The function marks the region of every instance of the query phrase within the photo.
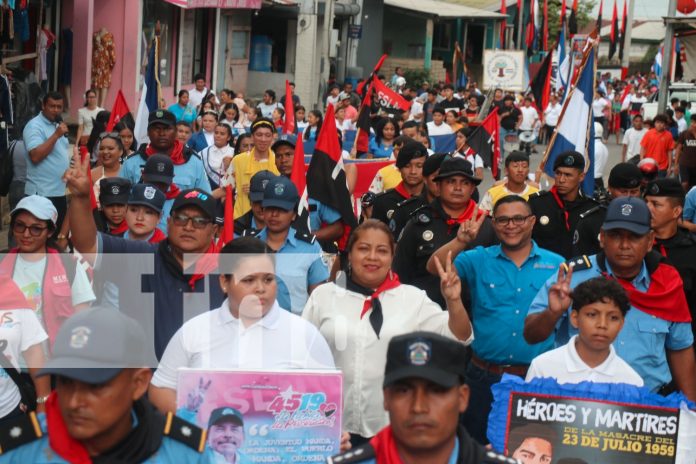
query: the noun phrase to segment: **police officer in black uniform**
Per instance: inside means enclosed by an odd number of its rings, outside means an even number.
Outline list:
[[[399,275],[401,282],[415,286],[426,291],[429,298],[445,308],[445,303],[440,291],[440,279],[427,271],[427,262],[432,253],[456,237],[458,229],[463,222],[471,218],[475,213],[482,214],[470,196],[481,180],[475,177],[471,163],[461,157],[447,157],[442,163],[439,174],[434,179],[439,184],[440,196],[428,205],[414,212],[413,216],[404,229],[398,242],[393,265],[394,271]],[[489,246],[498,243],[490,218],[486,217],[476,239],[469,244],[469,248],[480,246]]]
[[[583,195],[580,189],[581,184],[584,178],[584,169],[585,161],[583,155],[574,151],[567,151],[560,154],[554,161],[555,185],[548,191],[540,191],[529,196],[529,204],[536,219],[532,234],[533,238],[539,246],[554,252],[569,260],[573,255],[572,243],[575,229],[581,213],[588,210],[596,205],[596,201]]]
[[[599,242],[599,234],[606,215],[606,207],[613,198],[624,197],[638,197],[641,193],[641,184],[642,174],[639,168],[633,163],[624,162],[618,164],[610,171],[607,190],[608,196],[602,199],[594,206],[580,215],[573,238],[573,256],[590,255],[597,254],[601,249]]]
[[[390,424],[366,444],[328,459],[328,464],[389,464],[399,457],[406,462],[420,462],[427,457],[430,462],[466,464],[505,463],[516,464],[516,460],[486,449],[472,438],[458,423],[459,414],[468,409],[469,389],[465,382],[465,369],[461,360],[467,354],[464,345],[440,335],[428,332],[415,332],[395,337],[389,342],[383,387],[384,391],[384,408],[389,413]],[[433,425],[426,431],[416,426],[420,422],[427,422]]]
[[[678,227],[682,215],[685,198],[685,193],[679,180],[675,178],[659,178],[649,183],[646,188],[645,199],[652,216],[651,226],[655,233],[655,242],[653,248],[668,259],[666,260],[677,269],[683,281],[683,287],[692,317],[692,327],[696,334],[696,238],[684,228]]]
[[[428,155],[427,149],[422,143],[411,141],[404,144],[399,151],[395,164],[401,175],[402,181],[394,188],[388,190],[376,196],[373,205],[372,218],[389,225],[395,211],[401,204],[412,197],[420,195],[424,189],[423,168],[425,162]]]
[[[164,416],[144,397],[153,374],[146,362],[148,349],[145,335],[139,324],[119,311],[109,308],[96,308],[77,313],[65,322],[57,334],[51,358],[39,372],[39,376],[54,375],[56,380],[56,389],[45,401],[46,415],[31,413],[19,416],[4,423],[0,429],[0,462],[19,463],[53,463],[76,462],[122,463],[198,463],[209,462],[204,453],[205,431],[177,417],[171,412]]]
[[[392,216],[388,224],[394,235],[398,239],[403,229],[412,216],[415,211],[429,204],[439,196],[439,189],[438,184],[434,179],[438,175],[440,166],[447,155],[444,153],[439,153],[428,156],[423,166],[424,187],[420,195],[414,196],[400,203]]]
[[[263,198],[265,188],[269,181],[278,176],[267,170],[262,170],[253,175],[250,180],[249,195],[251,206],[251,210],[241,216],[234,221],[234,232],[236,236],[255,236],[265,225],[263,218],[263,208],[261,205]]]

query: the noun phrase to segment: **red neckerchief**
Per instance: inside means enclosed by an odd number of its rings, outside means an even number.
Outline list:
[[[657,239],[654,239],[653,246],[653,248],[657,248],[659,252],[663,257],[667,257],[667,254],[666,249],[664,246],[664,244],[658,243]]]
[[[165,194],[166,199],[172,199],[177,197],[180,192],[180,188],[174,183],[172,183],[169,188]]]
[[[398,451],[391,426],[387,426],[375,435],[369,442],[375,452],[376,462],[380,464],[402,464],[402,460],[398,452]]]
[[[194,272],[188,283],[191,289],[194,290],[196,282],[204,278],[207,274],[218,266],[218,258],[217,247],[212,242],[206,252],[198,258],[194,266]]]
[[[57,394],[54,392],[49,395],[45,405],[47,425],[49,432],[49,444],[51,449],[62,458],[72,464],[91,464],[92,461],[85,447],[78,441],[69,435],[67,428],[60,411],[57,401]]]
[[[456,218],[450,218],[446,220],[447,226],[452,226],[463,223],[465,221],[469,220],[472,216],[477,204],[473,200],[469,200],[469,203],[465,210]],[[484,213],[481,209],[477,215],[477,219]]]
[[[570,231],[569,214],[562,199],[560,197],[557,191],[557,187],[555,185],[549,190],[558,206],[563,211],[565,220],[565,226],[567,231]]]
[[[111,228],[111,227],[107,225],[109,232],[110,235],[118,236],[122,236],[128,229],[128,227],[127,223],[124,219],[116,228]]]
[[[691,322],[692,319],[683,289],[683,282],[675,268],[665,263],[660,263],[657,268],[650,276],[650,284],[647,292],[643,292],[636,289],[631,282],[609,276],[606,272],[602,274],[607,278],[613,278],[625,289],[632,305],[644,312],[660,319],[672,322]]]
[[[180,165],[185,164],[186,160],[185,160],[183,155],[184,145],[179,140],[175,140],[174,144],[169,154],[170,158],[174,165]],[[146,148],[145,153],[148,157],[152,155],[160,152],[152,148],[150,144]]]
[[[17,286],[13,279],[8,275],[2,275],[0,278],[0,295],[2,295],[2,299],[0,299],[0,310],[6,310],[29,309],[30,306],[25,296]]]
[[[400,194],[403,198],[408,199],[412,196],[406,189],[402,180],[394,189],[396,192]]]
[[[167,237],[160,229],[156,227],[153,233],[153,234],[148,241],[148,242],[152,244],[156,244],[167,238]]]
[[[397,287],[401,284],[398,275],[392,271],[390,271],[387,276],[387,277],[373,293],[365,299],[361,313],[360,318],[362,318],[366,314],[368,310],[372,308],[372,301],[379,298],[380,294],[384,292]]]

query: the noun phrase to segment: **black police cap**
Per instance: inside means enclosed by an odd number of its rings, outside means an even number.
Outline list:
[[[609,174],[608,183],[609,187],[618,188],[631,189],[639,187],[643,176],[641,171],[636,164],[627,162],[622,162],[613,167]]]
[[[680,181],[675,178],[659,178],[650,182],[646,187],[645,196],[655,196],[679,198],[684,198],[685,193]]]
[[[402,148],[399,151],[395,164],[398,169],[402,168],[408,165],[412,160],[417,158],[426,157],[428,154],[427,148],[421,143],[415,141],[411,141],[404,144]]]
[[[584,170],[585,164],[585,160],[582,154],[576,151],[567,151],[558,155],[554,161],[553,167],[554,171],[560,167],[575,168],[582,170]]]
[[[429,176],[436,172],[440,168],[442,163],[448,154],[445,153],[436,153],[429,156],[426,160],[423,166],[423,176]]]
[[[99,181],[100,190],[99,199],[101,205],[106,206],[114,204],[127,204],[131,187],[131,182],[127,179],[119,177],[110,177],[108,178],[104,178]]]

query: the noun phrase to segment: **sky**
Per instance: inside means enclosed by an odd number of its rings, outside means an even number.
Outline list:
[[[667,15],[668,4],[668,0],[631,0],[635,2],[634,19],[651,19],[656,20]],[[611,13],[613,8],[614,0],[604,0],[603,18],[611,18]],[[623,3],[625,0],[617,0],[617,9],[619,17],[621,16],[623,9]],[[599,10],[599,0],[597,0],[593,11],[594,15],[597,15]]]

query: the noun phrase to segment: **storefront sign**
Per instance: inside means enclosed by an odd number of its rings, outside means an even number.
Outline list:
[[[525,57],[523,51],[493,50],[484,50],[483,59],[483,86],[485,89],[494,88],[500,88],[506,90],[522,91],[524,86],[524,63]]]

